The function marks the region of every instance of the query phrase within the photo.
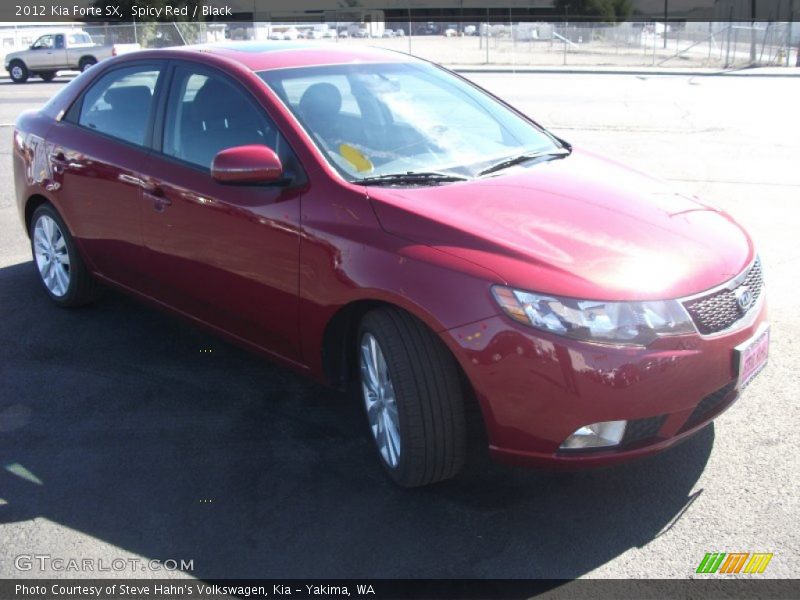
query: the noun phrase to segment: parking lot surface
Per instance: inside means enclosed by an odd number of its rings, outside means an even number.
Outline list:
[[[14,203],[10,156],[11,123],[22,110],[42,104],[66,81],[17,85],[0,80],[0,229],[0,543],[0,577],[97,575],[46,568],[20,571],[17,556],[40,554],[68,558],[191,560],[193,570],[175,574],[202,577],[525,577],[690,578],[706,552],[774,552],[766,576],[795,578],[800,557],[799,396],[800,336],[798,286],[800,267],[800,121],[797,110],[800,79],[775,78],[493,73],[468,75],[568,140],[652,172],[730,212],[751,231],[765,264],[772,337],[769,366],[731,409],[689,441],[657,457],[607,470],[556,475],[492,464],[479,453],[458,479],[423,489],[399,490],[384,476],[370,446],[360,408],[352,398],[319,387],[169,316],[112,292],[90,307],[71,311],[54,308],[39,288]],[[130,566],[103,576],[164,576]]]

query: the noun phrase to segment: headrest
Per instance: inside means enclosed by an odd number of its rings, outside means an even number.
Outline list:
[[[145,110],[149,105],[151,98],[151,91],[147,86],[139,85],[130,86],[114,87],[107,90],[103,95],[104,101],[111,105],[114,110]]]
[[[195,119],[202,121],[211,121],[253,114],[253,109],[243,95],[229,85],[217,79],[208,79],[197,92],[192,103],[192,114]]]
[[[299,106],[302,115],[308,118],[323,116],[335,115],[341,110],[342,102],[342,97],[338,88],[334,84],[321,82],[309,86],[303,94],[300,101]]]

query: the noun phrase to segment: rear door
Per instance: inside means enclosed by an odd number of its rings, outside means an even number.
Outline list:
[[[151,295],[203,321],[290,360],[299,360],[298,321],[298,280],[300,203],[303,177],[293,153],[264,109],[243,86],[219,71],[193,62],[177,62],[172,70],[169,91],[165,101],[162,138],[154,140],[155,153],[146,160],[142,170],[146,186],[143,202],[144,235],[148,253]],[[287,169],[296,172],[295,185],[222,185],[211,178],[210,167],[214,155],[223,149],[248,144],[263,144],[275,149]]]
[[[142,227],[142,193],[140,171],[149,152],[154,114],[155,98],[161,86],[164,63],[148,61],[120,66],[99,76],[72,106],[63,119],[48,131],[49,156],[56,183],[55,195],[61,211],[92,267],[108,278],[131,287],[140,287],[144,265]]]

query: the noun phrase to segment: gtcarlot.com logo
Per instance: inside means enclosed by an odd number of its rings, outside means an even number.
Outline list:
[[[111,572],[134,571],[193,571],[193,560],[160,559],[142,559],[134,557],[120,558],[81,558],[53,556],[48,554],[22,554],[15,557],[15,568],[20,571],[29,571],[33,570],[63,572]]]
[[[707,574],[736,574],[740,573],[751,574],[762,574],[766,569],[773,556],[773,553],[706,553],[696,570],[696,573]]]

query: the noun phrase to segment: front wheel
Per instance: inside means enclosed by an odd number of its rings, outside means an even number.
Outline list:
[[[29,76],[28,70],[24,63],[18,60],[14,60],[10,65],[9,74],[11,78],[14,83],[22,83],[26,82]]]
[[[368,313],[361,322],[358,335],[359,373],[362,394],[370,430],[383,468],[396,483],[405,487],[421,486],[449,478],[457,474],[463,465],[466,452],[466,429],[463,398],[457,363],[443,343],[421,322],[409,314],[394,308],[381,308]]]
[[[92,300],[94,286],[89,272],[80,256],[70,233],[57,211],[49,204],[43,204],[36,209],[31,220],[30,236],[34,262],[40,281],[51,300],[60,306],[67,307],[80,306]]]

